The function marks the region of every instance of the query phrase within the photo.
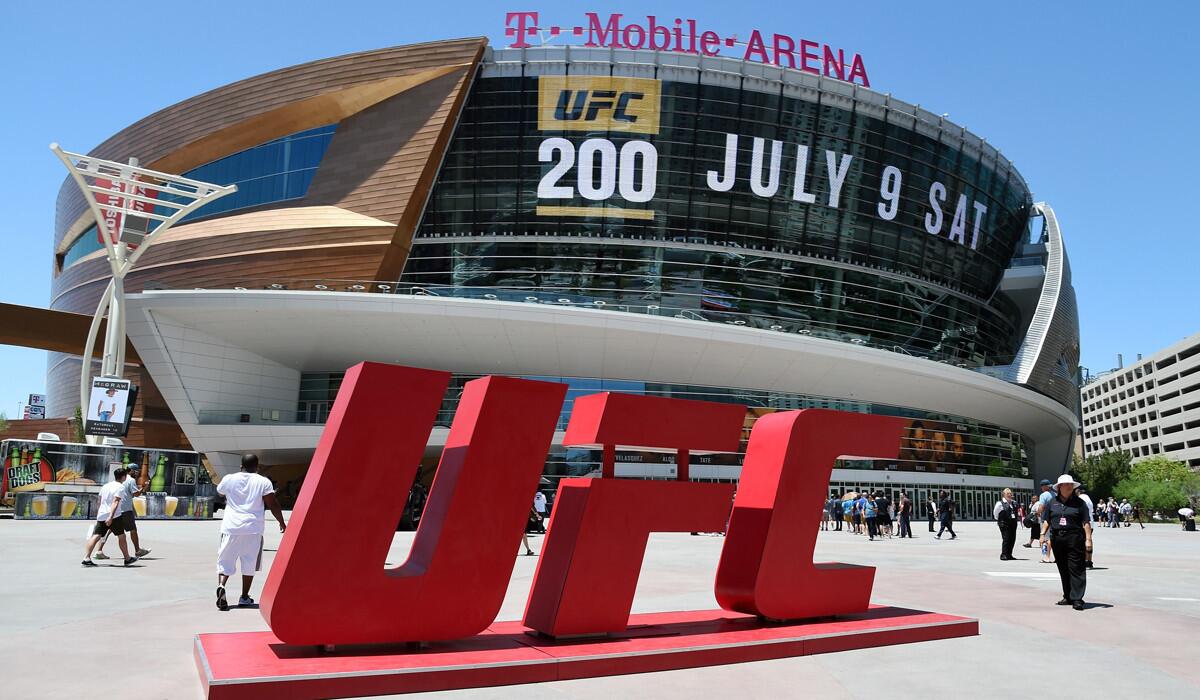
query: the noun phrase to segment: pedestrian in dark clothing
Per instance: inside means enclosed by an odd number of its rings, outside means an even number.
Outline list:
[[[878,536],[892,538],[892,522],[891,513],[892,505],[885,493],[880,493],[875,499],[877,511],[876,522]]]
[[[911,500],[905,491],[901,491],[899,507],[899,535],[902,539],[906,537],[912,538],[911,520],[913,505]]]
[[[1053,550],[1062,585],[1063,596],[1058,605],[1070,605],[1076,610],[1084,610],[1085,606],[1083,599],[1086,587],[1085,553],[1092,548],[1092,531],[1088,506],[1075,492],[1079,485],[1069,474],[1061,475],[1055,485],[1056,497],[1049,502],[1042,530],[1042,542],[1046,543],[1050,532],[1054,535],[1048,540]]]
[[[878,512],[875,499],[875,494],[871,492],[864,500],[864,508],[863,512],[868,534],[870,540],[874,540],[879,535],[877,521]]]
[[[1011,489],[1005,488],[1002,493],[1002,498],[995,504],[993,516],[997,523],[1000,530],[1002,541],[1000,560],[1007,561],[1015,559],[1013,553],[1018,525],[1018,511]]]
[[[832,513],[833,513],[836,531],[842,531],[844,515],[843,502],[834,496]]]
[[[1038,495],[1031,495],[1030,502],[1025,508],[1022,517],[1022,522],[1029,530],[1029,542],[1022,545],[1025,548],[1030,548],[1039,541],[1041,524],[1038,515]]]
[[[935,538],[940,539],[942,535],[945,531],[949,531],[951,535],[951,539],[956,539],[957,537],[953,529],[953,519],[955,507],[954,501],[946,491],[940,492],[940,500],[938,508],[940,523],[940,527]]]
[[[935,533],[935,520],[938,509],[937,501],[931,496],[928,501],[927,506],[928,529],[930,533]]]

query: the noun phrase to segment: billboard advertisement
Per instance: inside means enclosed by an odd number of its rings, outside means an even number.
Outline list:
[[[88,510],[88,505],[103,484],[110,480],[115,465],[131,468],[131,478],[146,495],[134,504],[140,515],[178,517],[195,514],[197,504],[203,510],[210,508],[215,489],[196,452],[25,440],[4,440],[0,445],[3,457],[0,485],[0,501],[15,506],[18,517],[88,517],[74,513]],[[73,502],[71,515],[61,514]],[[67,495],[76,500],[62,502]]]
[[[95,377],[92,381],[92,385],[89,402],[85,416],[85,435],[120,437],[126,435],[136,395],[136,389],[129,380],[100,377]]]

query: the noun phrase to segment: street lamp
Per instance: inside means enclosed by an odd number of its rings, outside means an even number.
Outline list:
[[[210,202],[237,191],[236,185],[222,186],[138,167],[137,159],[132,158],[125,164],[64,151],[55,143],[49,147],[67,168],[83,195],[95,220],[99,236],[104,244],[112,277],[99,302],[90,327],[83,355],[80,389],[80,406],[88,406],[92,355],[100,323],[107,310],[108,316],[100,376],[121,378],[124,369],[126,340],[124,282],[126,276],[152,243],[182,218]]]

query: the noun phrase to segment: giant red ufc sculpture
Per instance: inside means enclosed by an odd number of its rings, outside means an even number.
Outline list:
[[[813,564],[812,556],[831,468],[838,457],[895,458],[904,424],[895,418],[822,410],[784,411],[759,418],[752,430],[736,497],[730,484],[691,482],[688,467],[691,453],[737,451],[745,415],[744,406],[606,393],[576,398],[563,444],[600,449],[602,478],[561,479],[543,552],[527,601],[524,623],[493,623],[504,598],[527,515],[562,406],[566,384],[489,376],[466,383],[408,560],[389,570],[384,563],[405,501],[394,487],[412,482],[451,376],[446,372],[364,363],[347,371],[264,589],[261,609],[273,632],[199,636],[195,650],[209,698],[316,697],[445,689],[705,665],[976,634],[974,620],[869,605],[874,569],[844,564]],[[724,611],[629,615],[648,537],[652,531],[724,531],[729,524],[716,576],[715,595]],[[677,480],[615,479],[614,458],[617,447],[676,452]],[[443,641],[433,657],[392,650],[314,656],[313,647]],[[778,624],[819,616],[825,621]]]

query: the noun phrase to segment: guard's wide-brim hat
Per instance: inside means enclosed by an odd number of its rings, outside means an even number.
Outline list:
[[[1077,487],[1080,486],[1080,482],[1074,480],[1073,477],[1068,474],[1062,474],[1057,480],[1054,485],[1056,489],[1059,485],[1069,484],[1073,487]]]

